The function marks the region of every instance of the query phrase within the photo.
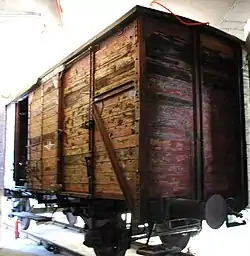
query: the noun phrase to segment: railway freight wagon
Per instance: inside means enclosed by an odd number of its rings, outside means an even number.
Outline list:
[[[96,255],[123,255],[140,233],[144,237],[159,236],[164,244],[170,249],[177,247],[181,250],[185,247],[190,237],[198,233],[202,227],[202,220],[206,220],[211,228],[218,229],[225,221],[228,227],[242,224],[240,211],[248,205],[247,188],[247,167],[245,133],[243,82],[244,43],[234,37],[208,26],[201,25],[191,26],[189,20],[183,18],[185,25],[169,14],[137,6],[108,28],[88,42],[39,78],[36,84],[15,100],[15,165],[14,176],[16,185],[15,189],[6,189],[6,196],[22,198],[23,206],[12,211],[29,211],[28,198],[33,197],[42,203],[54,203],[76,216],[80,216],[85,220],[87,230],[84,244],[95,249]],[[238,222],[229,223],[229,214],[239,217]],[[128,213],[132,213],[132,221],[127,220]]]

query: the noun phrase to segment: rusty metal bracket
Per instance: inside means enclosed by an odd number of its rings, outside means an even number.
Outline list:
[[[90,130],[94,128],[94,121],[92,120],[87,121],[89,122],[84,122],[81,126],[81,128],[85,129]]]
[[[117,179],[126,201],[129,209],[133,214],[134,210],[134,205],[132,196],[130,192],[130,189],[127,183],[127,181],[123,174],[123,171],[118,162],[109,137],[104,125],[100,116],[97,108],[95,104],[93,104],[93,111],[94,117],[97,127],[99,130],[109,157],[113,168],[115,172]]]

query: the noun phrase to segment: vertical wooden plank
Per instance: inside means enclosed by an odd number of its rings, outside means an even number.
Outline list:
[[[59,96],[58,92],[59,88],[59,78],[58,73],[51,75],[47,80],[43,82],[42,89],[42,103],[43,101],[42,108],[42,170],[43,190],[48,191],[58,191],[62,187],[57,183],[58,173],[58,161],[57,157],[58,153],[58,132],[59,110]]]
[[[138,135],[138,145],[137,152],[138,164],[136,172],[136,217],[142,221],[146,220],[148,215],[148,198],[149,194],[148,181],[148,177],[147,168],[145,168],[145,164],[147,157],[148,152],[145,149],[148,143],[147,139],[148,135],[147,133],[147,129],[145,129],[146,123],[146,109],[145,102],[146,68],[146,60],[145,29],[145,18],[142,16],[137,18],[137,29],[136,64],[136,76],[137,74],[136,87],[137,91],[136,92],[138,99],[140,103],[136,110],[136,132]]]
[[[242,69],[243,73],[243,78],[244,94],[245,114],[245,119],[246,137],[247,157],[248,181],[248,204],[249,206],[250,196],[250,78],[249,61],[249,57],[247,53],[246,49],[243,48],[242,51],[242,55],[243,65]]]
[[[119,31],[114,34],[100,44],[100,48],[96,55],[95,95],[96,103],[103,123],[109,135],[112,146],[117,158],[118,166],[120,164],[134,200],[136,197],[136,174],[138,166],[136,149],[138,145],[138,131],[136,131],[136,112],[139,104],[137,91],[138,87],[138,82],[136,72],[136,53],[138,44],[137,31],[137,21],[135,20],[125,26],[121,26]],[[124,198],[123,194],[111,163],[106,149],[101,137],[100,131],[97,129],[95,133],[96,158],[95,156],[96,167],[95,171],[96,175],[96,192],[97,196],[117,198]],[[103,161],[101,160],[104,155],[105,157]]]
[[[237,172],[238,183],[237,190],[233,193],[237,194],[241,194],[240,198],[241,206],[245,208],[248,206],[248,173],[247,144],[246,120],[247,118],[245,114],[245,91],[244,70],[244,66],[247,61],[249,66],[249,60],[244,58],[244,50],[245,52],[244,46],[235,44],[234,47],[234,54],[236,57],[235,65],[236,71],[236,83],[238,83],[237,90],[238,94],[239,120],[238,127],[239,125],[239,131],[238,133],[240,137],[238,141],[239,145],[239,152],[238,152],[240,160],[240,166],[241,172],[239,173]],[[232,193],[231,191],[228,193]]]
[[[63,131],[64,163],[62,178],[64,182],[63,187],[64,191],[73,193],[84,194],[88,194],[88,185],[87,170],[85,158],[88,154],[89,150],[89,137],[88,130],[83,127],[89,122],[89,101],[90,61],[90,56],[88,54],[81,59],[75,62],[67,69],[63,77],[63,103],[64,126]]]
[[[27,178],[28,176],[28,181],[29,189],[34,190],[38,190],[42,189],[41,169],[42,153],[42,145],[41,140],[42,134],[41,130],[42,126],[42,121],[41,114],[42,116],[41,99],[41,88],[40,86],[29,94],[28,102],[29,106],[28,105],[29,118],[28,122],[29,126],[28,125],[29,130],[28,135],[29,150],[28,173]]]
[[[200,40],[200,35],[199,31],[195,27],[192,31],[192,43],[193,47],[192,51],[193,55],[193,95],[194,117],[194,155],[193,160],[194,158],[193,166],[195,167],[191,171],[191,178],[190,182],[192,197],[193,199],[201,201],[204,200],[204,163],[203,140],[203,121],[202,123],[203,118],[202,99],[202,76],[201,65]]]
[[[112,145],[118,159],[119,164],[123,167],[123,171],[133,195],[135,197],[135,175],[137,167],[137,160],[135,150],[137,146],[137,135],[135,132],[135,110],[138,105],[138,99],[136,95],[135,84],[136,77],[135,73],[136,39],[135,35],[136,29],[136,21],[122,28],[105,40],[101,42],[98,50],[95,54],[95,67],[94,78],[92,73],[93,67],[89,55],[74,63],[65,74],[64,79],[64,93],[65,137],[64,142],[65,152],[64,174],[65,186],[65,191],[84,194],[89,192],[89,185],[85,157],[88,157],[91,150],[91,137],[88,130],[84,128],[88,125],[91,118],[89,104],[91,100],[91,95],[94,92],[93,99],[99,111],[103,123],[110,137]],[[95,152],[94,156],[95,176],[95,196],[103,198],[115,198],[124,199],[122,192],[119,185],[99,130],[95,126],[94,137]],[[92,82],[93,78],[94,91],[89,86]]]
[[[57,169],[58,125],[58,103],[59,99],[58,90],[58,84],[57,86],[58,79],[57,75],[53,74],[50,77],[42,80],[40,86],[30,94],[29,101],[29,178],[30,182],[29,183],[33,190],[41,190],[50,192],[53,191],[58,190],[57,181],[58,170]]]
[[[44,172],[43,155],[43,149],[44,145],[43,138],[43,132],[44,116],[44,85],[42,82],[41,87],[41,111],[42,109],[41,114],[41,182],[42,180],[41,188],[43,191],[44,187]]]
[[[238,187],[242,185],[238,173],[242,169],[241,162],[241,149],[240,145],[241,137],[240,125],[241,121],[240,113],[239,109],[241,104],[239,98],[239,89],[241,86],[239,83],[236,64],[238,62],[232,42],[206,33],[201,33],[201,49],[203,82],[202,93],[203,117],[204,151],[204,180],[205,184],[204,193],[205,199],[216,193],[223,195],[226,197],[238,194]]]
[[[147,175],[148,180],[149,196],[150,200],[158,200],[164,197],[182,197],[189,198],[192,196],[191,181],[191,174],[193,167],[193,133],[194,129],[193,122],[193,89],[192,64],[193,66],[192,54],[191,33],[188,28],[177,23],[172,22],[168,22],[147,17],[145,27],[146,61],[145,67],[146,71],[143,92],[143,97],[140,101],[143,108],[141,112],[140,122],[145,119],[142,127],[143,133],[143,138],[147,143],[141,141],[140,143],[144,143],[142,149],[147,148],[147,155],[143,164],[140,168],[144,168],[143,174]]]
[[[95,189],[94,185],[95,179],[95,168],[94,163],[95,151],[94,146],[95,148],[94,139],[94,134],[95,130],[94,121],[94,114],[93,103],[95,92],[95,62],[95,49],[92,48],[94,47],[90,47],[90,55],[89,53],[90,61],[90,72],[89,93],[89,124],[88,122],[89,139],[88,143],[89,145],[89,149],[88,156],[85,157],[87,167],[88,185],[88,192],[92,198],[95,196]]]
[[[64,135],[65,137],[64,125],[64,84],[63,82],[65,71],[62,71],[58,76],[58,140],[57,155],[58,159],[57,164],[57,183],[61,188],[61,190],[64,190],[64,180],[63,182],[64,174]]]

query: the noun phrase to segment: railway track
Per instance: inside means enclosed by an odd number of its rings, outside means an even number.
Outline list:
[[[90,254],[88,253],[80,253],[61,244],[46,238],[42,235],[37,234],[30,231],[21,231],[20,234],[27,238],[28,238],[34,241],[39,245],[43,245],[47,250],[55,254],[59,254],[67,256],[90,256]],[[41,224],[39,225],[47,225],[60,227],[63,229],[67,229],[74,232],[84,234],[84,229],[78,226],[73,226],[66,223],[55,220]],[[163,251],[161,246],[160,245],[158,249],[156,245],[155,250],[152,250],[151,254],[149,251],[145,250],[145,254],[143,255],[154,256],[193,256],[193,254],[185,253],[180,253],[176,254],[165,252]],[[144,246],[142,243],[138,242],[133,242],[131,246],[131,247],[135,252],[140,248]],[[10,224],[4,223],[5,227],[14,231],[14,226]],[[135,255],[142,255],[144,254],[129,253],[128,255],[130,256]],[[91,256],[96,254],[91,253]]]
[[[42,235],[34,234],[33,232],[25,231],[21,231],[20,234],[24,237],[29,239],[35,242],[39,245],[43,245],[47,250],[55,254],[59,254],[67,256],[88,256],[87,254],[83,254],[75,251],[56,242],[49,239],[44,238]],[[68,225],[61,222],[54,221],[50,223],[58,226],[66,226],[63,228],[67,228],[75,231],[78,230],[77,227],[71,227]],[[10,225],[12,224],[3,223],[3,226],[6,228],[14,231],[14,226]]]
[[[193,254],[187,253],[180,253],[176,254],[164,252],[162,246],[163,245],[159,245],[158,249],[156,245],[155,250],[156,251],[152,253],[152,255],[149,254],[151,253],[146,253],[145,255],[151,256],[156,255],[155,256],[159,255],[164,256],[193,256]],[[76,226],[73,226],[63,222],[57,221],[52,221],[51,224],[53,225],[60,226],[65,229],[67,229],[80,233],[84,233],[84,229],[80,227]],[[146,246],[145,245],[139,242],[132,242],[131,247],[132,248],[136,251],[140,248],[144,246]],[[136,255],[138,255],[137,253]]]
[[[84,233],[84,229],[78,226],[73,226],[66,223],[54,220],[49,223],[52,225],[61,226],[62,228],[67,229],[80,233]]]

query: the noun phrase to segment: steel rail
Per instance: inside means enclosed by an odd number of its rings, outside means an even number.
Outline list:
[[[176,253],[169,251],[165,251],[164,253],[164,245],[160,244],[159,245],[149,246],[150,247],[155,247],[152,252],[152,256],[154,255],[171,256],[194,256],[194,255],[188,252],[186,253],[182,252]],[[85,232],[83,228],[73,225],[73,226],[63,222],[57,221],[51,221],[50,224],[63,227],[63,228],[71,230],[76,232],[83,233]],[[136,240],[133,240],[132,238],[131,249],[132,249],[136,251],[142,249],[143,247],[147,247],[147,245],[139,240],[144,239],[148,237],[146,236],[136,236]],[[150,255],[150,252],[147,252],[147,255]],[[134,254],[137,255],[139,254]]]
[[[64,227],[62,228],[67,229],[80,233],[85,233],[84,228],[79,227],[74,225],[70,225],[66,223],[55,220],[48,222],[49,224]]]
[[[24,235],[27,238],[38,243],[38,245],[42,245],[49,251],[53,253],[59,253],[66,256],[87,256],[87,255],[82,254],[64,246],[60,244],[50,240],[38,235],[31,232],[25,231],[21,231],[20,233]],[[12,225],[5,223],[3,223],[3,227],[4,225],[6,228],[14,231],[14,227]],[[59,225],[58,223],[57,225]]]
[[[81,254],[55,242],[33,233],[26,231],[21,231],[20,233],[25,235],[28,238],[36,242],[40,245],[43,245],[47,250],[57,254],[58,253],[59,253],[66,256],[86,256],[88,255]],[[161,245],[157,245],[153,250],[151,255],[173,256],[193,256],[193,254],[181,252],[179,253],[168,252],[168,251],[164,252],[163,247],[165,246]],[[57,226],[77,232],[82,233],[84,233],[84,229],[80,227],[76,226],[73,226],[63,222],[57,221],[49,221],[48,224]],[[143,249],[143,247],[147,247],[147,245],[138,241],[133,241],[131,244],[131,249],[133,249],[136,251],[140,249]],[[14,231],[14,227],[12,225],[5,223],[2,224],[9,229],[10,229]],[[147,252],[147,255],[150,255],[150,252]]]

